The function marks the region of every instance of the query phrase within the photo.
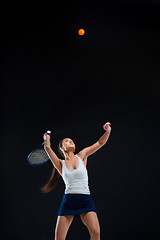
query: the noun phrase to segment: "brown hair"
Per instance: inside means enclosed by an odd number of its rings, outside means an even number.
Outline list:
[[[49,180],[41,189],[42,193],[47,193],[54,189],[59,180],[60,176],[61,176],[55,167],[54,167],[52,171],[52,174]],[[64,155],[60,148],[61,146],[62,148],[62,143],[63,139],[61,140],[60,140],[59,144],[58,151],[60,154],[63,160],[64,159],[65,159]]]

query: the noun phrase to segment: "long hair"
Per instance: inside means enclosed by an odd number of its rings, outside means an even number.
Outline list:
[[[47,193],[54,189],[57,184],[59,180],[61,175],[59,173],[55,167],[54,167],[52,171],[52,174],[49,180],[41,189],[42,193]],[[62,158],[63,159],[65,159],[64,155],[60,148],[61,146],[62,148],[62,143],[63,139],[59,141],[59,144],[58,151]]]

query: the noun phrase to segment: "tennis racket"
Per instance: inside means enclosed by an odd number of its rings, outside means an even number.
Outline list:
[[[39,148],[38,148],[34,150],[28,155],[27,160],[30,165],[35,166],[41,165],[45,163],[49,160],[49,158],[45,150],[44,149],[44,145],[45,141],[44,141]],[[51,136],[51,131],[49,130],[48,129],[47,134]]]

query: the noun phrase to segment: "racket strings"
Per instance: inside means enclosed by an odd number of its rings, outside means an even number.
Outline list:
[[[43,163],[48,160],[49,157],[48,156],[44,149],[43,148],[41,149],[37,149],[33,152],[32,153],[28,158],[29,163],[33,165],[33,164],[37,165],[35,164],[39,164]]]

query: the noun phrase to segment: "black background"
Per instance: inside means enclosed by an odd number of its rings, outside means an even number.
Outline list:
[[[40,188],[49,180],[53,166],[50,162],[38,167],[33,167],[28,164],[26,158],[30,152],[41,144],[43,133],[49,128],[52,132],[52,147],[57,154],[59,140],[66,136],[72,138],[76,144],[76,153],[85,147],[95,143],[104,132],[103,124],[109,121],[112,127],[110,138],[104,147],[88,158],[88,170],[90,190],[96,207],[101,228],[101,240],[140,239],[156,239],[159,235],[160,198],[159,155],[159,133],[160,75],[159,71],[160,15],[160,4],[156,1],[114,1],[110,3],[106,1],[68,1],[64,3],[40,4],[34,5],[27,3],[2,6],[1,23],[1,94],[2,100],[1,115],[2,125],[1,192],[2,235],[4,240],[53,240],[56,221],[56,213],[60,205],[64,190],[64,184],[61,178],[54,190],[46,195],[40,193]],[[89,233],[86,227],[79,218],[74,218],[66,239],[89,239]],[[78,28],[84,28],[85,36],[78,36]]]

